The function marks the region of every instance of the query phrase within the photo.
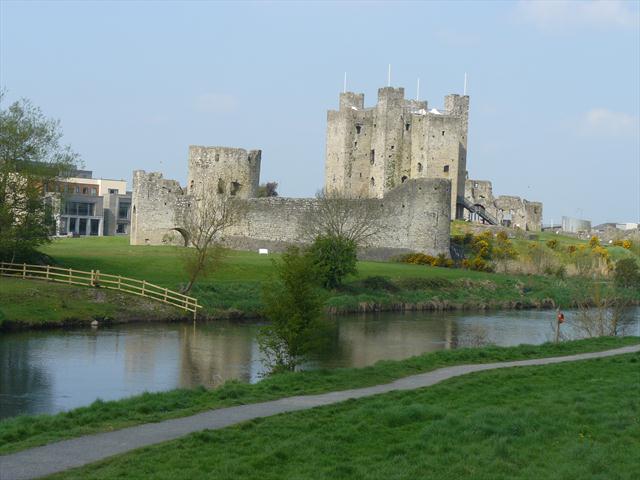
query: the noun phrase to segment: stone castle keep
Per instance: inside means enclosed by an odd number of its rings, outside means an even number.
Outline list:
[[[466,164],[469,96],[447,95],[444,109],[428,109],[427,102],[404,99],[404,88],[379,88],[377,106],[364,108],[364,95],[350,92],[340,93],[339,110],[328,112],[325,169],[325,191],[341,193],[355,202],[367,202],[379,209],[383,229],[369,244],[364,256],[371,258],[383,258],[409,251],[449,256],[450,219],[454,218],[515,226],[527,230],[540,230],[543,205],[513,197],[493,197],[490,182],[467,180]],[[184,243],[185,233],[181,227],[180,212],[195,205],[195,192],[206,190],[242,203],[244,215],[240,221],[224,231],[224,242],[232,248],[245,249],[267,248],[280,250],[289,245],[307,242],[303,226],[316,207],[318,200],[275,197],[257,199],[262,151],[222,147],[189,146],[187,186],[183,187],[177,181],[166,179],[158,172],[135,171],[133,175],[132,215],[130,240],[132,245],[174,243]]]

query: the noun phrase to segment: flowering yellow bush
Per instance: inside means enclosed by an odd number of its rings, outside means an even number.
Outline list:
[[[633,243],[632,240],[628,239],[627,239],[622,242],[622,247],[628,250],[632,248],[633,247]]]

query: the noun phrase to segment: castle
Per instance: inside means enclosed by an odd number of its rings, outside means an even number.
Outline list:
[[[446,95],[444,109],[428,108],[427,101],[405,100],[403,88],[379,88],[377,106],[364,108],[364,95],[350,92],[340,93],[339,110],[328,111],[325,168],[325,191],[338,193],[354,202],[367,202],[380,211],[381,232],[372,239],[362,253],[365,258],[385,259],[400,253],[415,252],[449,256],[450,222],[452,218],[515,226],[527,230],[540,230],[543,205],[513,197],[493,197],[490,182],[467,180],[466,164],[469,96]],[[233,248],[242,249],[268,248],[280,250],[289,245],[308,242],[302,227],[317,206],[318,200],[275,197],[257,199],[262,151],[222,147],[189,146],[187,186],[183,188],[177,181],[166,179],[158,172],[135,171],[133,177],[132,213],[130,241],[132,245],[174,243],[186,243],[186,235],[181,226],[180,212],[196,205],[195,192],[206,190],[242,203],[244,215],[240,221],[224,231],[224,243]]]

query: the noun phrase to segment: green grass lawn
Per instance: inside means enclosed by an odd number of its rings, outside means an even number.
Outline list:
[[[199,432],[182,439],[142,449],[86,467],[50,477],[54,479],[260,479],[415,479],[420,478],[489,480],[514,479],[637,479],[640,475],[640,353],[616,357],[555,365],[517,368],[477,373],[449,380],[429,388],[406,392],[396,392],[320,408],[256,420],[220,430]]]
[[[527,359],[604,350],[640,343],[640,337],[603,337],[599,338],[553,344],[549,343],[537,346],[523,345],[516,347],[490,347],[452,350],[430,353],[399,361],[381,361],[372,366],[360,369],[347,368],[286,373],[275,375],[255,384],[232,381],[215,390],[197,389],[179,389],[167,392],[149,393],[117,401],[96,401],[92,405],[54,415],[20,416],[0,421],[0,453],[7,453],[71,437],[188,415],[209,409],[252,403],[290,396],[327,392],[387,383],[402,377],[453,365]]]
[[[364,262],[358,262],[358,275],[348,278],[345,287],[326,293],[327,312],[338,313],[378,310],[416,309],[421,310],[554,307],[569,308],[577,301],[591,296],[591,281],[578,277],[560,279],[552,276],[512,275],[388,262]],[[126,237],[86,237],[70,239],[57,239],[42,249],[57,264],[82,270],[99,270],[104,273],[117,274],[148,281],[172,289],[178,289],[187,281],[180,262],[185,249],[171,246],[130,246]],[[278,255],[262,256],[253,252],[229,251],[223,265],[212,277],[199,281],[191,292],[205,308],[201,312],[203,318],[222,318],[259,315],[261,310],[261,296],[263,285],[270,280],[273,270],[273,261]],[[106,302],[96,305],[74,305],[65,309],[51,296],[61,288],[67,290],[71,296],[91,302],[91,293],[70,293],[82,289],[67,287],[53,287],[49,284],[35,281],[11,284],[0,278],[0,328],[8,322],[51,325],[109,317],[118,319],[122,316]],[[385,277],[392,285],[370,286],[365,280],[371,277]],[[640,301],[640,292],[631,290],[625,293],[633,303]],[[156,318],[163,319],[184,315],[178,309]],[[601,284],[601,292],[604,296],[611,288],[610,282]],[[129,297],[132,310],[136,310],[139,297]],[[412,279],[422,280],[411,287],[401,282]],[[30,297],[35,301],[22,301]]]

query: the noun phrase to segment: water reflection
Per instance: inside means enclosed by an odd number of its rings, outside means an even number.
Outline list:
[[[194,326],[190,324],[155,324],[127,325],[109,328],[5,334],[0,336],[0,418],[23,413],[51,413],[89,404],[96,399],[115,399],[148,391],[159,391],[182,387],[187,388],[199,385],[214,387],[229,379],[238,379],[254,382],[261,378],[263,367],[256,339],[260,324],[249,322],[221,322]],[[523,343],[540,343],[552,339],[554,312],[528,311],[489,313],[419,313],[366,315],[335,318],[331,347],[311,362],[306,368],[351,366],[362,367],[384,359],[401,359],[426,352],[492,343],[505,346]],[[640,335],[640,309],[634,308],[630,317],[628,334]],[[571,315],[567,314],[568,322],[563,328],[571,336]]]

